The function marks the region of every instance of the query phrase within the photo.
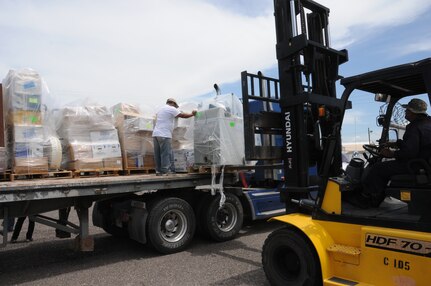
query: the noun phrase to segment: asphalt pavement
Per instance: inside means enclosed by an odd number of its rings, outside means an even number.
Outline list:
[[[17,243],[8,245],[0,250],[0,285],[142,285],[269,285],[265,277],[261,263],[261,251],[263,243],[270,232],[282,226],[278,222],[270,223],[261,220],[260,222],[246,222],[238,237],[231,241],[220,243],[211,242],[197,236],[185,251],[169,255],[161,255],[151,248],[128,239],[120,239],[105,233],[102,229],[91,226],[90,233],[94,235],[95,251],[87,253],[76,252],[72,251],[73,239],[56,239],[54,229],[38,224],[33,235],[34,242],[24,242],[27,223],[24,225]]]

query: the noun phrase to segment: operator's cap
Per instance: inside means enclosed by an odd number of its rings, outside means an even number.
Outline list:
[[[415,99],[417,98],[413,99],[407,104],[401,106],[409,110],[413,113],[418,114],[428,114],[426,113],[427,109],[427,105],[426,102],[420,99]]]
[[[167,104],[170,103],[174,104],[174,105],[177,109],[179,107],[175,99],[173,98],[168,98],[166,102]]]

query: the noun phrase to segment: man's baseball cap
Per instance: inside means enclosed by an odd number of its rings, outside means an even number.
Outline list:
[[[172,98],[168,98],[166,102],[167,104],[170,103],[174,104],[175,107],[178,108],[178,105],[175,99]]]
[[[427,109],[427,105],[426,102],[420,99],[415,99],[417,98],[413,99],[407,104],[401,106],[409,110],[413,113],[418,114],[428,114],[426,113]]]

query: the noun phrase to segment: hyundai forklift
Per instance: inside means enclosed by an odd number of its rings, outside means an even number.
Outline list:
[[[379,154],[380,146],[389,141],[397,139],[397,132],[393,133],[394,115],[400,102],[419,96],[430,101],[431,93],[431,58],[344,78],[338,75],[339,66],[349,60],[347,50],[336,50],[330,47],[328,18],[329,9],[311,0],[274,0],[277,43],[276,48],[278,62],[279,80],[243,72],[242,74],[246,159],[282,162],[285,181],[279,188],[280,196],[286,207],[286,214],[270,220],[283,222],[285,226],[271,233],[263,244],[262,261],[265,273],[271,285],[431,285],[431,276],[428,272],[431,268],[431,165],[428,157],[409,162],[409,173],[395,176],[389,182],[386,189],[387,197],[379,207],[363,209],[350,204],[344,199],[361,188],[361,176],[375,163],[384,160]],[[384,104],[383,112],[377,116],[377,121],[382,130],[377,145],[363,145],[366,152],[365,159],[354,157],[344,171],[341,166],[342,145],[341,138],[341,129],[345,112],[352,107],[350,97],[354,92],[369,100]],[[262,145],[255,140],[263,134],[282,138],[282,146],[275,144]],[[253,113],[248,107],[254,100],[268,106],[277,105],[279,109],[269,108]],[[255,83],[263,81],[268,92],[256,92]],[[336,84],[338,80],[345,89],[337,98]]]

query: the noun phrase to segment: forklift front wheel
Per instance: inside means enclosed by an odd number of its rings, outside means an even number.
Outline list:
[[[320,264],[315,250],[307,238],[296,231],[288,228],[284,228],[275,231],[269,235],[264,244],[262,254],[262,263],[267,278],[272,285],[321,285],[322,281],[321,275]]]

